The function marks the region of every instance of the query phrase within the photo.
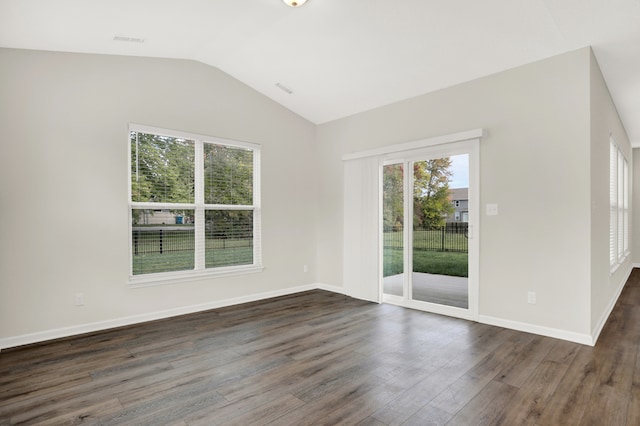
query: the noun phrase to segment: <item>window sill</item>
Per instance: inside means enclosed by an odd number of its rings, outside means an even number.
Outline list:
[[[150,274],[130,276],[128,283],[130,288],[138,288],[162,285],[167,285],[199,280],[210,278],[218,278],[257,273],[263,272],[264,267],[260,265],[242,265],[243,266],[220,267],[222,268],[209,269],[202,271],[183,271],[164,273]]]
[[[613,276],[617,270],[620,266],[620,264],[618,263],[615,264],[610,266],[610,276]]]
[[[610,266],[610,276],[613,276],[615,273],[625,261],[627,261],[628,258],[630,253],[628,252],[624,254],[624,255],[618,262],[613,265]]]

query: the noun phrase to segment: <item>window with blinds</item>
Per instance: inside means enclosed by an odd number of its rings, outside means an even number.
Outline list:
[[[177,278],[193,275],[239,272],[261,270],[259,187],[259,145],[132,125],[129,132],[130,156],[130,224],[131,282],[149,279]]]
[[[629,253],[629,176],[628,163],[622,152],[618,147],[614,139],[610,138],[610,226],[609,230],[610,252],[610,265],[613,271],[619,266]]]

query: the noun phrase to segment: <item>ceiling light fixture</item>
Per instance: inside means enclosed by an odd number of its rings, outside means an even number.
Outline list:
[[[286,4],[291,7],[296,7],[301,6],[306,3],[307,0],[283,0],[285,4]]]

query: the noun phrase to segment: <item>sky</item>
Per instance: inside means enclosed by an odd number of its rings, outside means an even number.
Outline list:
[[[460,155],[450,156],[452,164],[450,169],[453,173],[449,183],[449,187],[453,189],[458,188],[469,188],[469,177],[468,154],[462,154]]]

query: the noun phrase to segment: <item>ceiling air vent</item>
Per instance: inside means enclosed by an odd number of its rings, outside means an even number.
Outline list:
[[[292,94],[293,92],[291,89],[280,83],[277,83],[274,85],[288,94]]]
[[[135,43],[144,43],[145,39],[136,37],[124,36],[114,36],[113,40],[116,41],[126,42]]]

